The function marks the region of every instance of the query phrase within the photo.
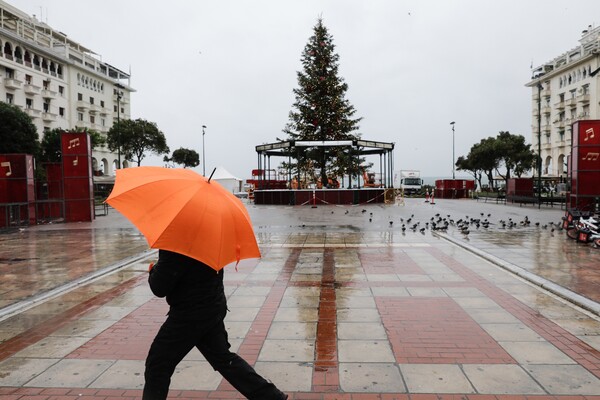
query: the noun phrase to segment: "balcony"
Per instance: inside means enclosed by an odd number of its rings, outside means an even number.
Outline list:
[[[110,112],[111,114],[111,110],[109,110],[109,109],[105,107],[101,107],[99,112],[100,114],[100,115],[104,116],[109,115]]]
[[[5,78],[4,81],[4,86],[8,89],[21,89],[23,84],[22,82],[16,79],[12,78]]]
[[[26,83],[23,87],[25,93],[31,95],[36,95],[40,94],[41,90],[41,88],[32,84]]]
[[[40,117],[41,111],[33,108],[31,107],[25,107],[25,112],[32,118],[36,118]]]
[[[578,96],[577,97],[577,102],[585,104],[588,104],[590,101],[590,94],[588,93],[584,93],[586,94],[582,94]]]
[[[551,126],[548,124],[546,124],[542,126],[542,132],[547,133],[545,134],[549,135],[551,131]]]
[[[95,114],[100,112],[101,111],[101,107],[95,104],[90,104],[89,110],[90,114]]]
[[[41,93],[42,97],[47,98],[55,98],[57,94],[57,92],[47,88],[45,88],[41,90]]]
[[[550,114],[551,112],[551,107],[549,106],[543,106],[541,109],[542,113],[545,114]]]
[[[565,126],[565,120],[556,120],[558,121],[554,121],[554,123],[559,129],[563,129]]]
[[[52,122],[56,121],[57,117],[57,115],[53,113],[47,112],[42,112],[42,116],[41,114],[42,120],[43,120],[47,122]]]
[[[541,91],[541,96],[544,97],[550,97],[551,95],[551,91],[549,89],[545,89]]]
[[[76,104],[76,108],[81,111],[85,111],[89,109],[90,108],[90,104],[87,102],[82,100],[78,100]]]
[[[559,110],[563,110],[565,108],[565,104],[564,100],[562,101],[561,101],[557,103],[554,104],[555,108]]]
[[[577,119],[580,120],[586,120],[590,119],[590,117],[589,112],[585,112],[577,115]]]
[[[565,100],[565,105],[568,107],[572,107],[570,108],[576,107],[577,103],[577,99],[576,98],[573,98]]]

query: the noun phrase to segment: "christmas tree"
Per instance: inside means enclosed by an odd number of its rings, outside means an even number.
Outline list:
[[[338,65],[339,55],[334,52],[335,48],[332,38],[320,17],[303,52],[301,59],[303,70],[297,73],[299,87],[294,89],[295,101],[289,115],[289,121],[284,130],[289,140],[296,141],[356,140],[361,136],[356,133],[361,118],[353,118],[356,111],[345,97],[348,86],[338,74]],[[352,147],[321,147],[298,148],[291,154],[296,160],[296,164],[291,166],[298,175],[310,175],[315,178],[315,171],[318,170],[321,182],[326,186],[329,176],[335,177],[359,173],[361,160],[352,154]]]

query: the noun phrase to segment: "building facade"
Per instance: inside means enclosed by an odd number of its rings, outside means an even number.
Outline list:
[[[130,85],[130,75],[102,61],[96,53],[69,38],[63,33],[54,30],[45,23],[0,0],[0,100],[19,107],[31,117],[41,138],[44,131],[57,128],[67,130],[78,128],[87,128],[105,135],[117,120],[130,118],[130,105],[131,93],[135,91]],[[120,155],[110,152],[106,146],[92,150],[94,175],[113,176],[120,159],[122,167],[127,167],[127,162]]]
[[[578,46],[534,69],[532,79],[526,86],[532,88],[532,149],[541,156],[541,176],[561,180],[567,177],[567,156],[571,154],[572,132],[572,124],[577,120],[600,119],[600,35],[600,27],[594,28],[590,26],[583,31]]]

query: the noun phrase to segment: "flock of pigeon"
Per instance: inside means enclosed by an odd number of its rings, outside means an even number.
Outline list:
[[[494,228],[501,230],[520,228],[524,228],[532,226],[542,229],[549,229],[551,232],[563,230],[562,224],[551,221],[546,224],[542,224],[539,222],[532,223],[526,215],[523,220],[516,221],[511,218],[503,219],[493,222],[490,220],[491,214],[480,213],[480,216],[476,218],[467,216],[455,220],[449,215],[443,216],[438,212],[432,217],[423,223],[415,220],[414,214],[407,218],[399,218],[400,226],[402,233],[407,231],[418,232],[425,234],[427,230],[436,231],[446,231],[450,228],[454,228],[464,235],[468,235],[474,230]],[[369,222],[373,222],[373,213],[369,212]],[[389,226],[391,229],[394,225],[394,220],[389,220]],[[361,212],[366,215],[367,210],[363,209]]]

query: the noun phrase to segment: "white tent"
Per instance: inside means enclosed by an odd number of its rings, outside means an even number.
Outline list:
[[[233,175],[223,167],[219,165],[216,169],[212,175],[211,181],[212,180],[216,181],[220,184],[226,189],[232,193],[236,193],[241,191],[242,180],[238,178]]]

